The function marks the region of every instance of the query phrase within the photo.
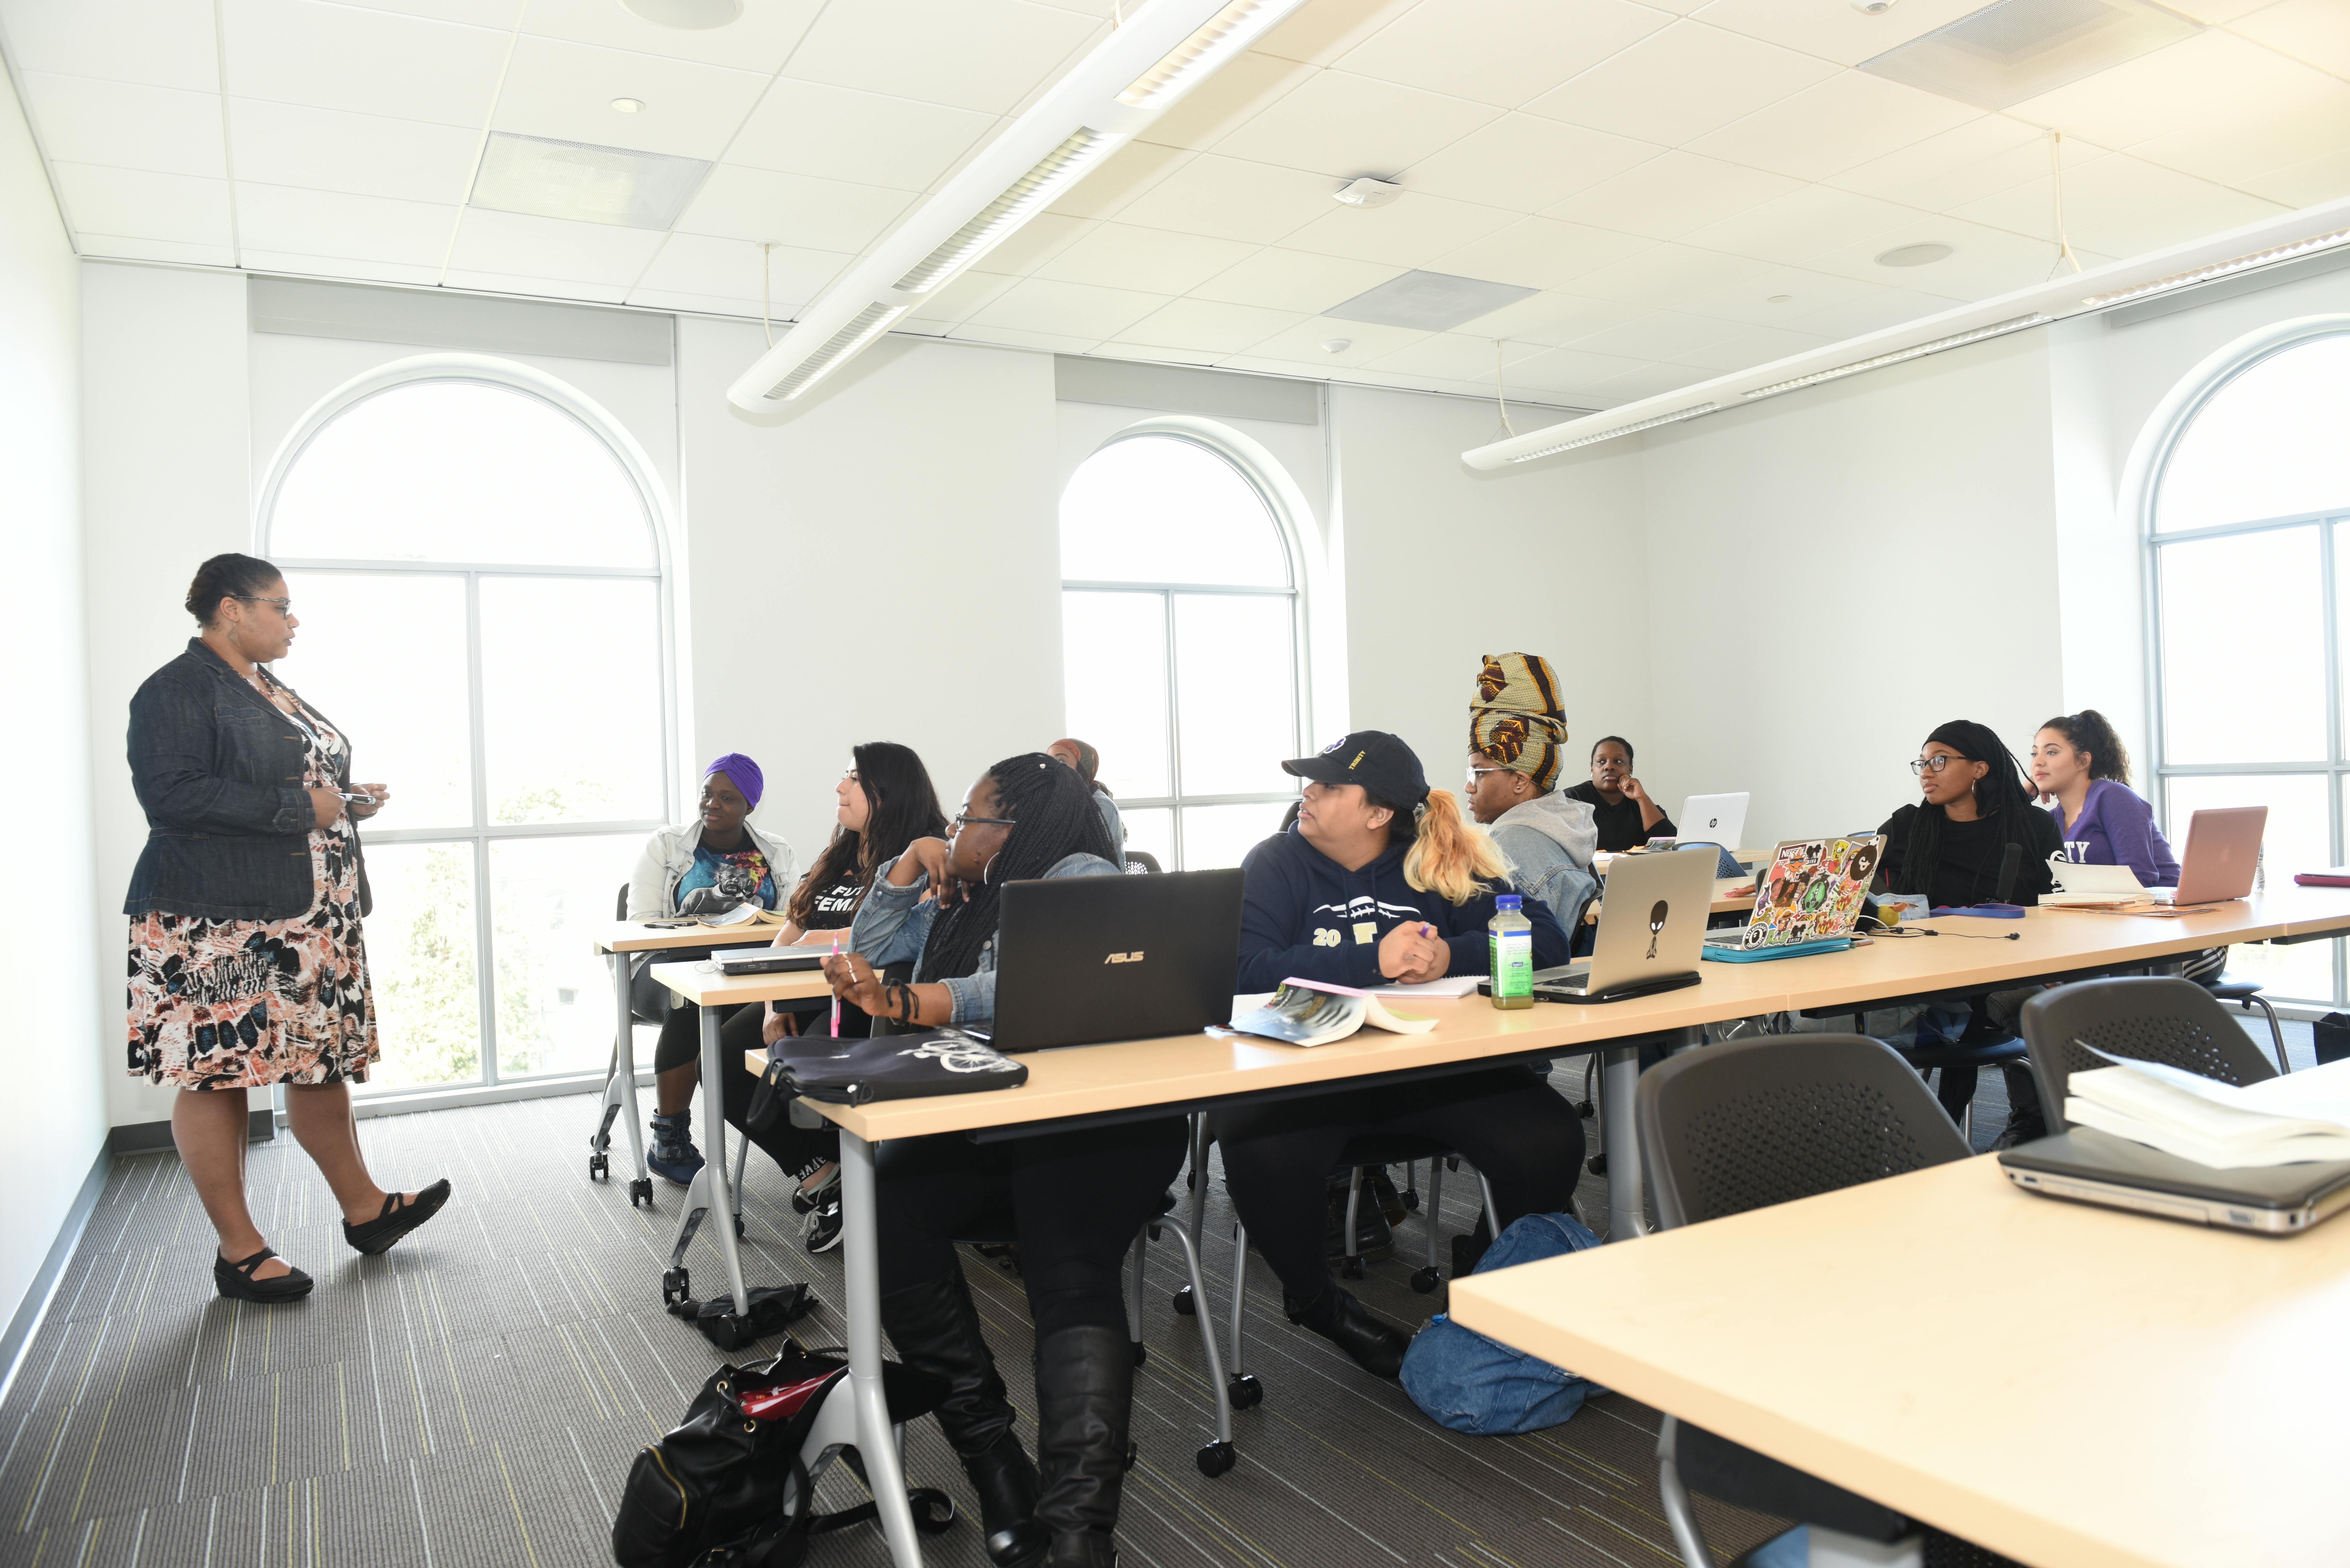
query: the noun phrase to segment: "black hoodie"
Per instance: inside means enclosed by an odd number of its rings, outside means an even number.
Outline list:
[[[1378,940],[1405,921],[1426,921],[1452,950],[1448,975],[1482,974],[1487,969],[1486,925],[1494,911],[1493,894],[1513,890],[1507,879],[1496,879],[1464,904],[1451,905],[1440,892],[1414,890],[1405,879],[1403,866],[1409,841],[1394,840],[1381,857],[1350,872],[1307,843],[1295,826],[1254,846],[1243,859],[1244,890],[1236,990],[1243,993],[1269,992],[1292,976],[1365,988],[1389,983],[1378,971]],[[1522,909],[1533,926],[1533,958],[1538,969],[1569,961],[1568,940],[1547,909],[1537,900],[1528,899]]]

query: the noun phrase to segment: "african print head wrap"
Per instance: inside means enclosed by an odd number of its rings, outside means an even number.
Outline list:
[[[1471,706],[1471,749],[1503,767],[1528,774],[1542,792],[1551,791],[1557,782],[1568,733],[1555,673],[1546,660],[1538,656],[1513,652],[1482,656],[1475,698]]]

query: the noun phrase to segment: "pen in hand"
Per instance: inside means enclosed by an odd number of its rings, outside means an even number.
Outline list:
[[[841,1013],[839,994],[837,990],[832,998],[830,1020],[830,1033],[833,1039],[837,1040],[839,1036]],[[839,952],[839,940],[837,934],[831,939],[831,953],[837,959]]]

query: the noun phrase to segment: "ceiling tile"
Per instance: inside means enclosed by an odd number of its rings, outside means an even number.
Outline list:
[[[1681,238],[1689,244],[1783,263],[1796,263],[1829,249],[1884,234],[1898,234],[1887,245],[1932,239],[1936,218],[1915,210],[1820,185],[1810,185],[1718,223],[1690,232]]]
[[[1711,0],[1703,6],[1702,20],[1707,24],[1851,67],[1981,9],[1984,0],[1908,0],[1875,16],[1865,15],[1847,5],[1788,5],[1785,0]]]
[[[1934,212],[1945,212],[2045,174],[2050,165],[2050,140],[2046,130],[2002,115],[1986,115],[1825,179],[1828,184],[1897,203]],[[2104,154],[2106,149],[2084,140],[2067,137],[2061,147],[2067,169]]]
[[[1587,394],[1602,410],[1678,390],[1707,378],[1686,369],[1666,366],[1643,366],[1625,372],[1591,387]]]
[[[510,132],[706,160],[717,159],[767,86],[767,76],[548,38],[525,36],[516,40],[493,120],[494,128]],[[617,99],[635,99],[645,106],[639,112],[621,113],[610,107]]]
[[[523,296],[576,300],[615,305],[624,302],[628,290],[624,286],[605,285],[567,278],[550,278],[499,273],[450,270],[442,279],[447,287]]]
[[[296,186],[411,201],[462,202],[465,197],[480,138],[479,129],[438,125],[250,99],[227,99],[231,145],[238,178],[273,185]]]
[[[2266,198],[2294,207],[2313,205],[2350,194],[2350,151],[2329,154],[2238,182],[2243,188]]]
[[[2262,174],[2350,146],[2350,85],[2336,85],[2315,102],[2247,120],[2191,126],[2135,145],[2130,156],[2219,183],[2241,186]]]
[[[1750,327],[1733,336],[1689,353],[1668,357],[1674,361],[1714,375],[1746,369],[1821,348],[1835,340],[1830,337],[1787,328]]]
[[[1950,307],[1950,302],[1896,290],[1884,290],[1874,296],[1842,301],[1790,318],[1789,327],[1800,332],[1814,333],[1834,341],[1862,336],[1937,314]]]
[[[1766,263],[1677,244],[1659,244],[1628,259],[1594,271],[1575,281],[1576,293],[1655,308],[1671,307],[1699,294],[1729,287],[1771,270]]]
[[[1669,151],[1632,170],[1570,197],[1545,210],[1548,217],[1659,239],[1675,238],[1801,189],[1800,182],[1787,177],[1684,151]]]
[[[57,161],[51,166],[61,192],[65,213],[75,232],[216,246],[234,244],[226,181]]]
[[[1279,57],[1323,67],[1331,63],[1419,4],[1420,0],[1310,0],[1259,39],[1253,48]]]
[[[1431,335],[1416,330],[1315,317],[1308,317],[1253,346],[1250,353],[1260,358],[1295,361],[1322,368],[1323,375],[1338,367],[1361,367],[1384,355],[1398,350]],[[1350,346],[1336,354],[1323,350],[1322,343],[1346,340]]]
[[[972,111],[814,83],[785,79],[775,82],[742,127],[725,159],[730,163],[913,191],[926,191],[995,123],[993,117]]]
[[[525,8],[525,0],[336,0],[336,3],[352,5],[363,8],[509,31]]]
[[[612,0],[530,0],[523,17],[524,33],[773,75],[779,70],[823,6],[822,0],[755,0],[734,23],[714,29],[679,29],[649,23]]]
[[[2254,221],[2285,210],[2278,204],[2118,152],[2067,172],[2064,182],[2065,222],[2073,244],[2116,254],[2136,254]],[[2053,243],[2055,237],[2054,182],[2044,178],[1960,209],[1955,215]]]
[[[1873,302],[1894,296],[1908,303],[1912,314],[1929,314],[1948,307],[1951,301],[1938,295],[1904,288],[1893,284],[1795,267],[1775,267],[1722,289],[1691,296],[1680,303],[1684,311],[1722,322],[1765,327],[1786,327],[1808,314],[1858,302]],[[1899,275],[1889,269],[1880,269],[1888,280]],[[1739,328],[1725,325],[1723,337]],[[1677,352],[1659,358],[1680,358]]]
[[[86,257],[130,259],[197,265],[234,266],[235,252],[226,244],[208,244],[131,236],[118,236],[77,230],[75,239],[78,254]]]
[[[1661,150],[1652,145],[1528,114],[1512,113],[1492,121],[1404,171],[1401,182],[1415,191],[1522,213],[1538,211],[1655,158]]]
[[[1001,115],[1012,109],[1043,80],[1058,73],[1080,47],[1103,28],[1097,21],[1074,12],[1017,0],[898,0],[887,5],[830,5],[809,31],[785,67],[787,76]]]
[[[232,95],[478,129],[489,116],[510,38],[504,33],[313,0],[219,0],[224,19],[228,89]]]
[[[239,243],[274,251],[327,257],[348,256],[414,265],[440,265],[447,257],[459,209],[455,203],[436,204],[263,184],[239,180],[235,193]]]
[[[1191,291],[1197,297],[1305,313],[1319,313],[1398,275],[1399,268],[1384,265],[1271,247],[1260,250]]]
[[[1679,146],[1833,75],[1836,67],[1776,47],[1684,18],[1525,105],[1531,112],[1659,144]]]
[[[1554,351],[1541,345],[1496,339],[1466,329],[1430,334],[1419,341],[1379,357],[1373,364],[1374,369],[1390,373],[1433,377],[1480,382],[1490,396],[1498,353],[1506,376],[1508,366]]]
[[[1919,220],[1918,225],[1831,247],[1806,259],[1809,270],[1848,277],[1880,287],[1891,286],[1952,299],[1978,299],[2047,280],[2057,267],[2054,243],[1946,214]],[[1930,241],[1952,244],[1954,254],[1943,260],[1920,266],[1891,268],[1879,265],[1875,257],[1896,245]]]
[[[738,317],[756,323],[759,318],[759,303],[755,300],[744,300],[727,296],[714,296],[638,287],[626,291],[623,303],[635,307],[683,313]]]
[[[970,326],[1062,334],[1097,341],[1118,335],[1167,301],[1165,296],[1139,291],[1025,277],[967,319]]]
[[[1116,151],[1109,158],[1081,178],[1078,183],[1047,209],[1047,213],[1084,218],[1105,218],[1121,214],[1125,207],[1199,156],[1191,151],[1133,140]]]
[[[762,289],[762,253],[758,244],[699,234],[673,234],[637,280],[638,288],[736,298],[752,302],[754,312]],[[816,299],[828,284],[857,258],[844,253],[778,245],[765,256],[770,303],[777,318],[795,312],[799,305]]]
[[[1335,207],[1284,238],[1287,247],[1411,268],[1521,220],[1507,212],[1408,192],[1384,207],[1370,209]]]
[[[1523,299],[1478,319],[1479,332],[1505,339],[1555,346],[1578,341],[1596,332],[1634,320],[1649,312],[1638,306],[1552,290]]]
[[[1337,182],[1367,173],[1387,179],[1498,116],[1492,107],[1333,70],[1316,75],[1216,144],[1217,153],[1323,173]]]
[[[2350,9],[2336,0],[2283,0],[2245,16],[2232,25],[2232,31],[2338,76],[2350,78]]]
[[[983,273],[967,272],[924,296],[923,300],[905,320],[909,323],[926,323],[936,328],[963,320],[1016,284],[1016,278]]]
[[[239,248],[240,264],[244,271],[292,274],[301,275],[411,285],[433,286],[439,284],[442,270],[437,257],[431,265],[421,265],[341,256],[318,256],[259,249],[247,245]]]
[[[2213,28],[2010,108],[2011,116],[2116,150],[2194,124],[2253,118],[2282,111],[2320,95],[2337,79],[2227,31]]]
[[[27,70],[23,75],[26,110],[41,132],[44,150],[51,159],[214,178],[226,178],[219,99],[215,94]]]
[[[1244,350],[1305,318],[1302,314],[1197,299],[1176,299],[1121,331],[1120,339],[1134,344],[1225,355]]]
[[[1184,155],[1190,160],[1115,212],[1120,222],[1269,244],[1332,210],[1333,182],[1325,176],[1210,154]]]
[[[1038,214],[978,259],[975,267],[991,273],[1019,275],[1028,273],[1050,260],[1098,226],[1093,222],[1049,213]]]
[[[723,164],[711,171],[702,188],[673,225],[681,233],[707,234],[760,243],[782,243],[814,250],[861,253],[918,199],[905,192]]]
[[[1075,336],[967,323],[948,335],[958,340],[1040,350],[1060,354],[1085,354],[1092,350],[1101,339],[1090,337]]]
[[[457,270],[524,278],[548,278],[575,283],[624,286],[633,283],[666,235],[660,233],[608,224],[466,208],[449,262],[453,281]]]
[[[1624,234],[1542,217],[1521,218],[1504,229],[1433,257],[1434,271],[1543,288],[1556,288],[1581,275],[1648,249],[1653,242]]]
[[[1586,353],[1603,354],[1646,361],[1677,359],[1744,333],[1745,327],[1714,317],[1669,311],[1648,313],[1628,322],[1574,341],[1573,348]]]
[[[1180,365],[1206,368],[1221,366],[1230,356],[1222,353],[1139,343],[1125,339],[1112,339],[1097,345],[1087,351],[1090,357],[1111,358],[1133,362]]]
[[[2272,0],[2173,0],[2168,7],[2205,23],[2216,26],[2230,23],[2269,4]]]
[[[18,68],[208,92],[218,91],[217,50],[212,6],[182,0],[0,0],[0,31],[5,31],[10,57]]]
[[[1817,181],[1981,117],[1977,109],[1902,84],[1848,69],[1690,143],[1690,150],[1798,179]]]
[[[1515,108],[1669,24],[1669,16],[1627,0],[1424,0],[1339,59],[1340,69],[1505,108]]]
[[[1111,223],[1098,225],[1035,270],[1040,276],[1182,296],[1259,250],[1249,244]]]
[[[1224,65],[1174,106],[1137,134],[1145,141],[1172,147],[1203,150],[1271,106],[1289,91],[1315,74],[1312,67],[1251,50]]]
[[[1570,394],[1586,391],[1621,374],[1644,368],[1648,362],[1633,358],[1575,349],[1553,349],[1511,366],[1504,383],[1530,389]]]

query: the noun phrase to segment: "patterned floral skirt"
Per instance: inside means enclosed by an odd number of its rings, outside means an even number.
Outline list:
[[[283,1082],[305,1085],[363,1081],[380,1053],[359,917],[356,861],[346,820],[309,833],[315,894],[312,907],[299,917],[275,920],[225,920],[154,912],[133,919],[130,929],[128,991],[129,1073],[153,1082],[199,1089],[251,1088]]]

